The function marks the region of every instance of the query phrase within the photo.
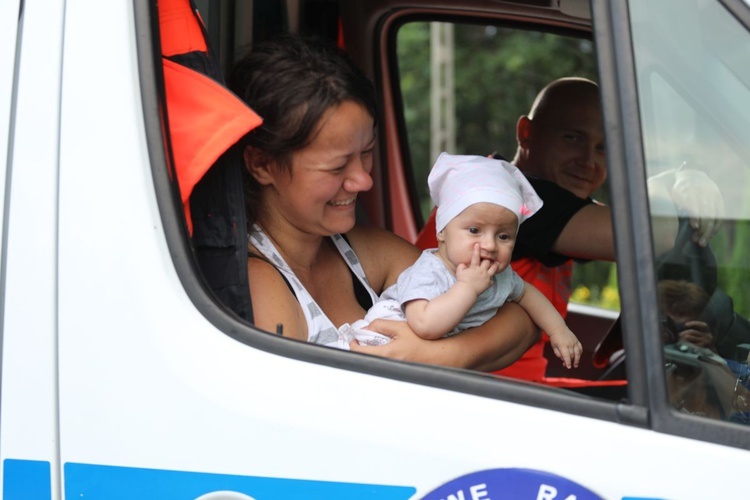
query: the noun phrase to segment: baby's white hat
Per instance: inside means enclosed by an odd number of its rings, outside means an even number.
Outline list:
[[[428,183],[432,200],[437,205],[436,224],[437,233],[442,231],[448,223],[470,205],[481,202],[487,202],[502,206],[516,214],[519,224],[539,210],[543,203],[525,177],[517,167],[505,161],[475,155],[453,155],[443,152],[439,156],[428,177]]]

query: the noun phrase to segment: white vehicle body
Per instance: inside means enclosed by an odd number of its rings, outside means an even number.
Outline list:
[[[637,399],[632,405],[586,398],[535,385],[502,380],[465,371],[395,362],[303,345],[258,332],[227,315],[205,295],[192,292],[169,241],[179,230],[165,226],[152,164],[154,142],[146,123],[156,115],[153,99],[144,97],[137,25],[143,22],[144,2],[75,0],[26,2],[6,0],[0,6],[0,151],[4,175],[0,175],[2,337],[2,377],[0,416],[0,481],[4,499],[193,499],[217,490],[233,492],[214,498],[440,498],[469,499],[674,498],[743,498],[748,490],[750,429],[692,417],[671,427],[660,415],[668,415],[663,387],[648,396],[662,404]],[[730,445],[722,432],[745,444]]]

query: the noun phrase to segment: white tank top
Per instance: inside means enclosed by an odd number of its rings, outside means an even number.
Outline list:
[[[338,329],[323,312],[296,276],[263,230],[256,223],[248,235],[248,239],[280,272],[288,281],[301,307],[307,323],[308,335],[308,342],[339,348],[348,349],[350,340],[339,333]],[[378,296],[372,289],[368,282],[363,269],[354,251],[345,239],[337,234],[330,237],[334,244],[348,266],[362,284],[369,294],[373,304],[378,300]]]

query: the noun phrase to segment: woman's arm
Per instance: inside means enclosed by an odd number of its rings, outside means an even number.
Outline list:
[[[500,308],[494,317],[481,326],[465,330],[460,334],[435,340],[424,340],[415,335],[404,321],[375,320],[368,328],[392,337],[392,342],[381,346],[373,346],[351,345],[353,351],[408,361],[471,369],[488,372],[499,370],[511,364],[522,356],[539,338],[540,332],[523,309],[515,303],[507,303]]]
[[[270,332],[277,332],[277,326],[281,325],[283,337],[306,341],[308,340],[307,325],[297,300],[278,270],[271,264],[260,258],[249,258],[248,263],[248,276],[250,289],[263,292],[250,294],[253,310],[253,323],[257,327]]]

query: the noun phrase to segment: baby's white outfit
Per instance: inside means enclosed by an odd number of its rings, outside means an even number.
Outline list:
[[[368,311],[364,323],[368,323],[379,317],[389,319],[405,319],[402,306],[407,302],[418,299],[431,300],[448,291],[458,280],[436,253],[437,249],[429,249],[424,251],[413,265],[402,272],[396,283],[384,291],[380,300]],[[508,266],[503,272],[494,275],[492,285],[478,296],[476,302],[464,318],[448,335],[453,335],[463,330],[481,325],[491,318],[506,301],[518,299],[523,293],[525,282]]]

